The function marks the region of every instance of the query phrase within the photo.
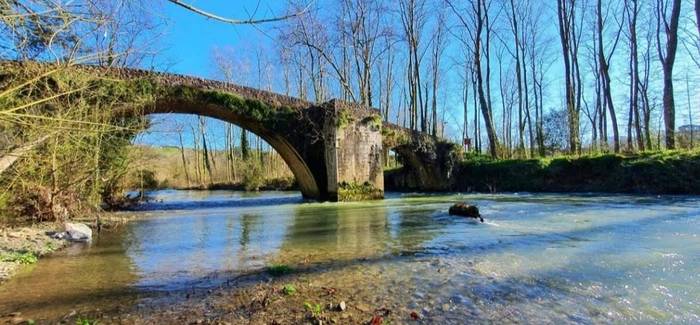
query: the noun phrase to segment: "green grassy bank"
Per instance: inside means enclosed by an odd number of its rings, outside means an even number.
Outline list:
[[[667,151],[626,155],[604,154],[591,156],[529,159],[496,160],[480,157],[469,157],[461,162],[450,184],[450,189],[458,191],[499,192],[525,191],[532,192],[598,192],[621,193],[686,194],[700,194],[700,151]]]

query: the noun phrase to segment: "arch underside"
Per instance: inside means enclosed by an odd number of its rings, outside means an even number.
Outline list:
[[[243,116],[225,107],[213,104],[195,103],[189,101],[176,99],[172,99],[157,100],[156,104],[146,109],[145,114],[165,114],[169,113],[184,114],[190,114],[209,117],[213,118],[234,124],[251,132],[263,139],[279,154],[286,163],[292,172],[299,186],[301,193],[305,198],[324,199],[323,184],[319,184],[321,180],[318,179],[319,175],[314,175],[311,168],[302,155],[289,138],[277,132],[272,131],[262,123]]]

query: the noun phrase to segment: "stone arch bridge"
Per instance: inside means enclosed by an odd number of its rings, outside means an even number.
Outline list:
[[[382,121],[378,110],[338,100],[333,100],[319,104],[275,93],[224,82],[188,76],[135,69],[98,67],[86,65],[63,67],[32,62],[22,63],[5,61],[0,63],[0,81],[6,79],[13,69],[30,65],[39,70],[56,69],[45,78],[72,80],[84,80],[92,88],[119,99],[123,106],[119,114],[134,114],[182,113],[211,117],[235,124],[261,137],[277,151],[292,171],[304,197],[321,200],[339,201],[383,198],[385,183],[383,159],[387,150],[393,150],[404,164],[401,170],[392,172],[387,181],[392,189],[437,190],[447,188],[452,170],[458,154],[456,145]],[[4,85],[0,82],[0,91]]]

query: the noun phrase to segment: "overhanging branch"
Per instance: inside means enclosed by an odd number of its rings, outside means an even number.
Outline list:
[[[309,8],[311,4],[307,5],[304,9],[295,13],[283,16],[261,19],[250,19],[244,20],[228,18],[217,15],[203,10],[183,2],[179,0],[167,0],[170,2],[198,14],[211,19],[230,24],[239,25],[253,25],[257,24],[273,22],[285,20],[291,18],[300,16],[306,13]]]

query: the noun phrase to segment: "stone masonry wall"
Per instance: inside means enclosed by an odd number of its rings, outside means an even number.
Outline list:
[[[329,176],[329,193],[334,193],[340,201],[349,196],[338,195],[341,191],[351,189],[356,192],[360,190],[371,193],[352,195],[359,198],[379,198],[383,196],[384,182],[383,171],[381,121],[374,110],[360,107],[356,105],[338,101],[329,102],[329,109],[333,109],[333,116],[326,125],[327,146],[326,144],[328,172],[334,174]]]

